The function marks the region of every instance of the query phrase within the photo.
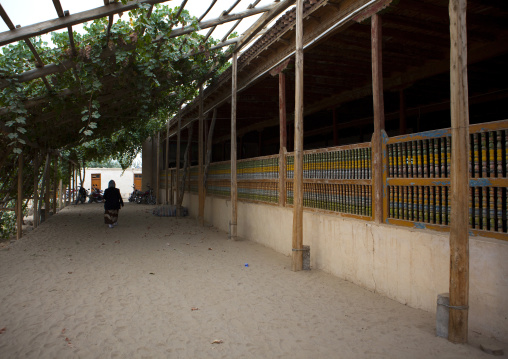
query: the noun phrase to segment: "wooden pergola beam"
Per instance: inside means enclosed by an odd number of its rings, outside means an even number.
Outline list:
[[[144,3],[153,5],[167,1],[167,0],[135,0],[131,1],[128,1],[125,5],[119,2],[103,6],[75,14],[42,22],[35,24],[0,33],[0,47],[10,43],[30,38],[36,36],[45,34],[50,32],[97,19],[100,18],[124,12],[137,8],[139,3]]]
[[[279,15],[289,7],[295,3],[295,0],[284,0],[274,6],[262,16],[248,29],[243,34],[241,39],[238,43],[235,50],[238,51],[251,41],[256,35],[260,31],[271,21],[277,16]]]

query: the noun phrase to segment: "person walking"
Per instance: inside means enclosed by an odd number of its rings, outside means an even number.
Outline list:
[[[104,219],[105,217],[105,224],[108,224],[110,229],[118,224],[118,216],[120,208],[124,206],[124,205],[119,189],[115,187],[116,183],[112,180],[110,180],[107,188],[104,192],[103,199],[104,197],[105,202],[104,206],[105,210]]]

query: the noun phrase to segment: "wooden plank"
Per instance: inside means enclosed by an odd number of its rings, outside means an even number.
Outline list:
[[[232,63],[232,82],[231,105],[231,209],[230,232],[230,236],[233,240],[237,240],[237,201],[238,197],[237,190],[237,142],[236,125],[237,113],[236,115],[237,107],[237,76],[238,64],[237,59],[239,54],[235,51],[233,54]]]
[[[303,113],[304,107],[303,103],[304,85],[303,78],[304,74],[303,57],[303,0],[297,0],[296,15],[295,66],[295,110],[294,161],[294,182],[293,189],[294,193],[293,208],[292,256],[292,271],[299,271],[303,269],[303,178],[303,142],[304,130],[303,123],[304,117]]]
[[[452,220],[450,224],[450,305],[448,337],[449,341],[456,343],[468,343],[469,269],[469,236],[468,229],[469,215],[468,211],[469,185],[468,177],[469,131],[467,60],[467,37],[466,14],[467,0],[450,0],[449,5],[450,27],[450,75],[452,156],[454,160],[451,164],[451,216]]]
[[[17,225],[17,229],[16,233],[17,233],[16,239],[18,240],[22,238],[23,211],[22,207],[23,199],[23,156],[21,153],[18,157],[18,174],[17,197],[16,205]]]
[[[204,191],[204,130],[203,98],[203,85],[201,85],[199,89],[199,116],[198,139],[198,195],[199,199],[198,216],[198,222],[200,226],[204,227],[204,208],[205,204]]]
[[[383,79],[382,66],[382,36],[381,19],[378,14],[374,14],[371,19],[371,35],[372,57],[372,79],[373,97],[374,119],[374,131],[372,143],[373,159],[372,165],[373,167],[373,182],[374,202],[375,206],[374,211],[374,218],[377,224],[383,222],[383,207],[383,160],[386,160],[382,150],[382,132],[385,128],[384,119]]]

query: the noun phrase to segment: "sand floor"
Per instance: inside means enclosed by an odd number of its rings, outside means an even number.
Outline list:
[[[483,339],[479,333],[470,332],[470,345],[456,345],[435,336],[435,315],[411,308],[317,270],[294,272],[290,271],[290,258],[250,241],[230,241],[225,233],[211,227],[199,228],[194,219],[161,218],[151,215],[152,206],[128,204],[121,210],[118,228],[108,229],[103,223],[102,204],[86,204],[67,207],[18,241],[0,250],[0,358],[328,358],[492,358],[479,349],[477,343]]]

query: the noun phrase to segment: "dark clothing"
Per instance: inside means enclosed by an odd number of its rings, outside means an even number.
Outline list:
[[[105,201],[104,207],[106,211],[109,210],[116,210],[120,209],[120,207],[124,205],[120,192],[118,188],[110,187],[110,188],[105,189],[103,197]]]

